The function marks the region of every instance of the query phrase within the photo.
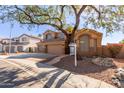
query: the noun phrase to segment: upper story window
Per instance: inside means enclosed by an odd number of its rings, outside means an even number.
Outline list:
[[[2,40],[2,43],[9,43],[11,41],[9,40]]]
[[[19,41],[18,38],[13,38],[12,37],[11,42],[18,42]]]
[[[24,37],[23,36],[22,41],[28,41],[27,38],[28,37]]]
[[[58,38],[64,39],[65,36],[64,33],[59,33],[58,36]]]
[[[16,41],[17,42],[19,42],[18,38]]]
[[[51,34],[47,34],[46,36],[46,40],[48,40],[53,39],[53,38]]]
[[[12,37],[11,41],[15,41],[14,37],[13,39]]]

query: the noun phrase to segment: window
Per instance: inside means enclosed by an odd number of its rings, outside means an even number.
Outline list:
[[[80,49],[81,51],[85,51],[85,52],[89,51],[89,38],[86,34],[84,37],[83,35],[80,39]]]
[[[27,41],[27,39],[28,38],[24,37],[23,36],[22,41]]]
[[[46,37],[47,40],[49,40],[53,38],[51,34],[47,34]]]
[[[2,43],[9,43],[11,41],[9,40],[3,40]]]
[[[93,39],[93,46],[95,52],[97,48],[97,39]]]
[[[16,42],[19,42],[19,40],[16,40]]]
[[[65,33],[59,33],[58,35],[58,39],[59,38],[63,39],[65,35],[63,34]]]
[[[18,39],[16,38],[12,38],[12,40],[10,41],[14,42],[18,42]]]
[[[13,38],[10,40],[15,41],[15,39]]]

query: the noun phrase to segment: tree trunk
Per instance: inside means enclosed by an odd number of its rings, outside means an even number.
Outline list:
[[[71,41],[68,39],[65,41],[65,54],[70,54],[70,49],[69,45]]]
[[[69,44],[72,42],[74,42],[74,35],[70,34],[67,38],[65,42],[65,54],[70,54],[70,49]]]

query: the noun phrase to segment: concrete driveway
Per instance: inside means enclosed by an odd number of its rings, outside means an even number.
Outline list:
[[[76,74],[66,70],[54,67],[55,66],[50,66],[50,65],[37,62],[35,62],[31,60],[30,61],[26,59],[2,59],[0,62],[2,65],[0,64],[0,82],[1,86],[0,87],[23,87],[28,88],[33,87],[33,88],[37,87],[42,88],[113,88],[115,87],[111,85],[99,80],[83,75]],[[17,73],[18,70],[22,72]],[[4,78],[7,77],[9,78]],[[13,77],[14,75],[14,79]],[[4,66],[6,67],[3,67]],[[7,85],[4,85],[5,84]],[[5,86],[2,86],[3,85]]]
[[[34,75],[30,74],[33,72],[29,71],[26,71],[28,70],[19,67],[19,66],[12,64],[9,63],[4,61],[0,60],[0,88],[33,88],[31,87],[36,88],[43,87],[44,85],[41,81],[34,77]]]
[[[40,58],[38,59],[48,58],[55,57],[57,55],[53,55],[44,53],[25,53],[23,54],[13,54],[9,56],[5,57],[11,59],[18,59],[31,58]]]

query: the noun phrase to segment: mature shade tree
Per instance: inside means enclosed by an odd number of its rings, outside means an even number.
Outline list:
[[[120,44],[124,44],[124,39],[119,42]]]
[[[39,25],[37,26],[47,25],[51,26],[64,33],[66,37],[65,50],[67,55],[70,52],[69,47],[70,46],[68,46],[70,42],[74,42],[74,37],[75,33],[79,27],[80,24],[83,24],[84,28],[85,27],[102,28],[103,29],[107,32],[119,31],[119,30],[123,29],[124,9],[124,7],[122,6],[102,6],[84,5],[77,5],[79,6],[73,5],[66,5],[48,6],[40,6],[34,5],[36,6],[0,6],[0,10],[1,10],[0,16],[1,22],[16,21],[20,23],[21,24],[25,24],[30,26],[34,26]],[[66,31],[69,30],[71,31]]]

